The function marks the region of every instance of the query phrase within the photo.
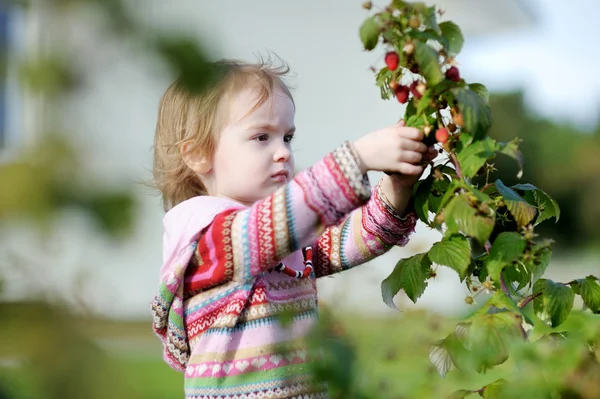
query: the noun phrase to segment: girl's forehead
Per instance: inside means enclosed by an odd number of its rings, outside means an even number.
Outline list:
[[[269,118],[294,117],[294,107],[293,102],[285,92],[277,87],[269,96],[268,94],[260,105],[261,93],[258,88],[249,87],[242,90],[234,96],[230,102],[228,113],[230,122],[236,123],[244,119],[257,118]]]

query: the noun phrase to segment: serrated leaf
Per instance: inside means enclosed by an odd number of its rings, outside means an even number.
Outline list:
[[[556,223],[560,217],[560,209],[556,201],[543,191],[539,189],[534,192],[534,196],[539,205],[537,205],[541,208],[537,219],[535,225],[539,224],[545,220],[555,217]]]
[[[466,131],[472,134],[475,139],[478,140],[484,138],[492,122],[492,117],[490,107],[479,94],[467,88],[456,87],[451,90],[457,100],[460,111],[463,116]]]
[[[488,217],[480,216],[477,214],[477,210],[470,206],[466,193],[453,197],[446,207],[445,212],[445,221],[448,228],[451,233],[463,233],[468,236],[477,239],[482,245],[489,238],[494,226],[494,220]]]
[[[508,382],[504,379],[500,379],[486,386],[485,385],[482,395],[483,399],[504,399],[506,394],[505,393]]]
[[[476,141],[459,149],[457,157],[464,177],[470,178],[474,176],[485,163],[487,160],[495,155],[494,151],[495,145],[494,141],[490,138],[485,138],[484,140]]]
[[[497,143],[497,147],[496,151],[501,154],[505,155],[516,160],[519,170],[517,173],[517,178],[521,179],[523,172],[524,158],[519,148],[519,143],[522,141],[518,138],[516,138],[511,141],[504,143]]]
[[[448,372],[455,368],[451,357],[449,352],[444,344],[444,340],[432,345],[429,350],[429,359],[443,379],[446,376]]]
[[[508,358],[509,352],[509,348],[513,342],[522,340],[523,336],[521,327],[522,319],[521,315],[509,311],[484,315],[480,314],[470,319],[472,321],[468,333],[468,345],[476,363],[476,370],[480,372],[484,372],[492,367],[502,363]]]
[[[576,280],[576,284],[572,285],[573,290],[583,299],[584,305],[588,308],[594,313],[600,313],[600,285],[597,280],[594,276],[589,276],[584,279],[580,279]]]
[[[491,279],[496,282],[500,281],[501,270],[515,260],[521,257],[526,247],[526,240],[520,234],[513,232],[504,232],[499,234],[490,249],[489,257],[489,261],[487,265],[488,273]]]
[[[438,57],[438,53],[428,45],[422,42],[416,42],[415,57],[418,64],[421,75],[426,79],[428,86],[434,86],[443,80],[443,75],[440,68]]]
[[[444,37],[446,42],[445,46],[447,51],[449,55],[455,55],[459,54],[463,46],[464,42],[464,38],[460,27],[451,21],[446,21],[439,24],[442,36]]]
[[[519,258],[524,252],[526,245],[526,241],[524,237],[517,233],[513,232],[503,232],[498,235],[490,250],[490,258],[502,260],[509,263]]]
[[[487,89],[483,84],[479,83],[472,83],[468,85],[469,89],[470,89],[476,93],[484,100],[486,104],[489,103],[489,93]]]
[[[495,183],[496,188],[500,194],[501,194],[508,209],[511,213],[520,227],[527,225],[533,220],[537,212],[536,208],[531,205],[514,191],[514,190],[504,185],[502,181],[498,179]]]
[[[408,297],[414,302],[422,295],[427,285],[427,280],[429,277],[429,273],[431,262],[427,254],[418,254],[409,258],[400,260],[396,265],[392,273],[381,283],[381,290],[384,303],[392,308],[397,309],[393,301],[394,296],[401,290],[404,290]]]
[[[441,241],[434,244],[428,253],[429,257],[433,263],[450,267],[458,273],[462,282],[466,278],[468,266],[470,265],[471,259],[471,247],[467,238],[461,235],[451,235],[443,238]]]
[[[552,327],[556,327],[564,322],[573,308],[575,292],[569,287],[561,283],[557,283],[548,279],[539,279],[534,285],[533,294],[542,294],[534,300],[534,311],[538,314],[548,313]]]
[[[537,265],[535,261],[534,261],[533,265],[530,270],[532,271],[533,275],[533,284],[542,277],[546,270],[550,262],[552,253],[551,249],[545,249],[536,254],[537,258]]]
[[[448,399],[463,399],[467,397],[469,395],[475,391],[466,390],[462,389],[454,392],[450,395],[445,398]]]
[[[376,20],[375,17],[370,17],[365,20],[361,26],[359,32],[360,38],[362,42],[365,49],[370,51],[374,49],[377,44],[379,39],[380,29]]]
[[[511,187],[513,189],[533,193],[533,198],[535,205],[539,210],[535,225],[537,225],[543,221],[553,217],[558,221],[560,217],[560,209],[555,200],[550,197],[547,193],[530,183],[518,184]]]

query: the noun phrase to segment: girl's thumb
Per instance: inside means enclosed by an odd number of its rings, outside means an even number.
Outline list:
[[[400,127],[404,127],[405,126],[405,122],[402,118],[401,120],[399,120],[398,124]]]

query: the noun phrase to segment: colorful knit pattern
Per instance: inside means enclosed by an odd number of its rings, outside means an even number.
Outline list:
[[[327,398],[326,386],[312,381],[310,364],[319,358],[308,352],[305,337],[317,319],[316,277],[327,276],[366,262],[384,253],[394,245],[404,245],[414,229],[416,218],[414,213],[402,218],[397,215],[376,188],[371,190],[366,175],[362,175],[349,145],[345,144],[309,169],[298,174],[292,182],[269,197],[247,208],[222,212],[216,216],[204,233],[183,252],[153,301],[154,329],[164,343],[164,358],[171,367],[185,372],[185,398]],[[304,265],[301,247],[312,245],[314,273],[308,278],[298,279],[272,269],[283,261],[290,269],[304,271]],[[293,312],[292,321],[284,327],[278,322],[282,312]]]

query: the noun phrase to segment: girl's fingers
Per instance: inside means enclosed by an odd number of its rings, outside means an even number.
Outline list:
[[[421,142],[417,141],[409,140],[403,140],[401,144],[401,148],[405,150],[414,151],[420,152],[420,153],[424,154],[427,150],[427,146]]]
[[[423,154],[419,152],[413,151],[403,151],[402,154],[402,158],[403,162],[414,163],[419,163],[422,159],[423,161]]]
[[[410,163],[403,162],[399,164],[398,168],[398,172],[399,172],[406,175],[418,175],[422,173],[424,169],[423,168],[423,167],[418,165],[414,165]]]

